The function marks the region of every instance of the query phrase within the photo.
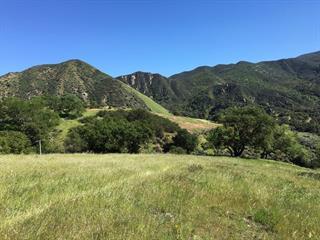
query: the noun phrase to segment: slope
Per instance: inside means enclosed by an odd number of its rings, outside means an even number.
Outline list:
[[[88,105],[93,106],[97,105],[100,106],[125,107],[138,108],[147,108],[141,99],[138,98],[124,87],[119,81],[115,79],[84,62],[79,60],[71,60],[69,61],[58,64],[41,65],[30,68],[22,72],[10,73],[0,77],[0,99],[3,98],[13,96],[27,99],[35,96],[44,95],[63,95],[67,93],[75,94],[85,101]]]
[[[155,74],[143,72],[136,72],[134,73],[117,77],[117,79],[121,81],[135,89],[154,100],[164,106],[169,102],[177,101],[177,97],[171,88],[169,81],[167,78],[159,74]]]
[[[170,112],[162,106],[147,96],[138,91],[131,87],[123,83],[122,82],[123,87],[129,92],[131,93],[139,99],[144,102],[144,104],[148,107],[151,112],[166,115],[170,115]]]
[[[318,52],[290,59],[285,59],[276,61],[262,62],[256,64],[245,62],[240,62],[236,64],[224,65],[220,65],[213,67],[205,67],[188,72],[172,76],[170,79],[173,84],[179,84],[183,86],[188,86],[181,89],[188,89],[190,96],[184,101],[183,114],[191,113],[192,116],[202,117],[212,119],[216,116],[219,111],[230,106],[240,106],[250,104],[256,104],[262,106],[270,113],[279,118],[280,121],[295,126],[297,130],[306,131],[311,131],[319,133],[320,111],[320,53]],[[192,87],[196,83],[204,88],[201,91],[198,86]]]
[[[80,155],[8,156],[0,156],[0,206],[4,206],[0,212],[0,239],[11,239],[175,239],[318,239],[320,228],[318,221],[320,217],[320,172],[308,170],[287,164],[270,161],[176,155],[98,155],[78,154]]]
[[[142,92],[146,91],[155,101],[161,103],[174,113],[193,117],[209,119],[215,119],[218,113],[222,110],[231,106],[241,106],[251,104],[259,105],[282,122],[292,125],[298,130],[320,133],[320,52],[315,52],[294,58],[254,63],[242,61],[236,64],[218,65],[213,67],[205,66],[199,67],[193,70],[180,73],[167,78],[162,76],[160,80],[151,81],[155,86],[159,85],[162,87],[150,89],[142,86],[150,86],[148,82],[153,75],[146,73],[133,74],[125,77],[123,81],[138,90]],[[172,97],[164,96],[155,91],[164,92],[163,87]]]

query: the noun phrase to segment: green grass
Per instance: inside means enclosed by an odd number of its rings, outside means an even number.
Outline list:
[[[78,120],[74,119],[76,120],[66,120],[62,119],[60,123],[57,127],[57,129],[61,131],[60,137],[64,139],[66,136],[68,132],[71,128],[79,126],[81,124]]]
[[[94,116],[100,111],[105,110],[102,108],[93,108],[89,109],[85,109],[87,110],[84,112],[82,117],[90,117]]]
[[[82,118],[87,117],[94,116],[100,111],[104,109],[87,109],[83,114],[83,115],[81,118],[77,119],[61,119],[61,121],[59,125],[55,128],[59,131],[59,133],[56,139],[56,143],[60,146],[60,148],[64,153],[64,141],[70,129],[78,126],[82,124],[78,121]]]
[[[128,91],[132,93],[143,101],[151,111],[152,112],[165,115],[171,115],[170,112],[159,104],[157,103],[147,96],[132,88],[126,84],[125,83],[121,83]]]
[[[175,116],[169,113],[170,112],[163,113],[163,109],[162,111],[161,108],[158,108],[158,112],[152,111],[155,113],[172,121],[177,123],[180,127],[188,130],[189,131],[194,133],[208,130],[216,127],[220,125],[207,120],[180,116]],[[63,144],[64,140],[66,137],[68,132],[71,128],[76,127],[80,125],[79,119],[70,120],[66,120],[62,119],[57,129],[60,132],[57,138],[57,142],[61,147],[62,150],[63,148]],[[94,109],[88,109],[83,113],[83,117],[79,118],[94,116],[100,111],[105,110],[107,109],[100,108],[102,109],[96,108]],[[115,110],[117,109],[108,109],[110,111]],[[150,100],[154,103],[151,99]]]
[[[320,189],[319,172],[270,161],[176,155],[96,155],[80,154],[76,155],[15,156],[9,155],[0,156],[0,239],[160,239],[317,239],[320,235]]]

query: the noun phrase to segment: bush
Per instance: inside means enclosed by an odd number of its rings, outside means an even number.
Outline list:
[[[158,146],[155,152],[160,152],[158,151],[164,149],[166,144],[172,142],[172,137],[175,133],[181,129],[176,123],[172,122],[168,119],[154,114],[144,110],[138,109],[139,110],[123,111],[125,110],[111,111],[102,111],[97,114],[97,118],[110,119],[114,119],[116,122],[120,119],[125,120],[131,123],[138,123],[151,130],[152,135],[152,140],[154,144]],[[96,118],[92,118],[90,119],[83,119],[83,123],[91,121]]]
[[[26,135],[20,132],[14,131],[1,131],[0,134],[0,153],[3,154],[14,154],[29,153],[32,151],[31,144],[30,140],[28,139]]]
[[[180,132],[181,128],[176,124],[167,119],[144,110],[138,110],[127,111],[123,110],[111,111],[101,111],[95,116],[88,117],[81,120],[82,126],[76,128],[69,132],[68,136],[65,142],[65,147],[68,152],[81,152],[85,151],[101,153],[108,152],[123,152],[136,153],[141,151],[148,152],[152,151],[156,152],[163,151],[164,146],[175,141],[176,147],[182,147],[186,153],[193,151],[196,138],[187,132]],[[178,132],[174,141],[171,137]]]
[[[277,125],[274,129],[272,141],[271,141],[268,152],[269,152],[271,158],[282,161],[286,161],[294,163],[294,164],[306,167],[312,167],[312,161],[311,152],[307,148],[300,144],[296,133],[294,132],[286,125],[279,126]]]
[[[173,146],[172,146],[169,151],[170,153],[175,154],[186,154],[187,153],[186,150],[181,147]]]
[[[142,123],[149,128],[155,133],[155,136],[162,137],[163,137],[164,133],[173,133],[177,132],[180,128],[177,124],[171,121],[170,120],[154,114],[142,109],[138,109],[136,110],[126,111],[122,110],[114,111],[102,111],[97,114],[98,117],[106,118],[121,119],[125,119],[130,122],[140,122]]]
[[[318,144],[317,145],[315,150],[315,154],[316,158],[313,165],[318,168],[320,167],[320,143]]]
[[[82,152],[86,151],[98,153],[138,153],[141,145],[147,143],[150,139],[152,135],[152,131],[139,122],[130,122],[124,119],[119,119],[106,118],[102,119],[96,119],[89,122],[84,125],[75,128],[69,133],[65,142],[66,150],[70,152]]]
[[[80,117],[85,110],[84,104],[82,100],[75,95],[69,94],[67,94],[60,97],[54,96],[49,96],[43,97],[45,104],[51,109],[58,113],[60,117],[64,118],[73,119]]]
[[[77,153],[84,152],[88,152],[89,150],[88,146],[87,141],[85,138],[87,129],[83,127],[77,127],[79,128],[74,128],[70,130],[64,143],[65,151],[71,153]]]
[[[169,150],[171,153],[171,149],[174,148],[178,148],[178,147],[183,149],[189,154],[194,151],[197,146],[198,142],[198,137],[190,133],[187,130],[183,129],[182,129],[177,132],[177,133],[173,138],[173,143],[170,145]]]
[[[16,131],[24,133],[30,140],[32,145],[36,145],[39,139],[44,141],[59,123],[60,119],[58,114],[49,109],[47,109],[39,99],[35,99],[28,101],[21,100],[14,98],[10,98],[5,100],[0,103],[0,131]]]

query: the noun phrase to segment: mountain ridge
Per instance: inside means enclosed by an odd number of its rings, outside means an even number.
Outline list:
[[[165,105],[170,111],[180,114],[198,118],[215,119],[218,113],[225,108],[233,106],[241,106],[249,104],[259,105],[279,119],[280,121],[294,126],[300,130],[313,131],[320,132],[319,124],[320,120],[320,51],[304,54],[294,58],[289,58],[270,61],[262,61],[255,63],[245,61],[229,64],[220,64],[213,66],[200,66],[191,70],[172,75],[164,80],[170,84],[166,86],[168,92],[172,90],[176,98],[175,100],[154,98],[158,102]],[[132,87],[142,91],[132,84],[128,83]]]
[[[73,59],[56,64],[47,64],[37,65],[26,69],[20,72],[11,72],[0,77],[0,90],[1,88],[0,98],[2,99],[6,97],[19,97],[24,99],[28,99],[34,96],[47,95],[63,95],[67,93],[75,94],[89,105],[93,106],[97,105],[102,106],[123,107],[142,108],[147,109],[147,107],[142,100],[123,87],[119,81],[104,73],[83,61],[77,59]]]
[[[153,101],[163,106],[173,113],[185,116],[215,120],[220,111],[232,106],[242,106],[250,104],[257,105],[263,108],[282,122],[290,125],[301,131],[308,131],[320,133],[320,51],[304,54],[294,58],[289,58],[272,61],[262,61],[255,63],[245,61],[229,64],[218,64],[214,66],[202,66],[166,77],[158,73],[137,71],[131,74],[122,75],[116,78],[104,73],[85,62],[78,59],[72,59],[56,64],[49,64],[37,65],[20,72],[10,72],[0,77],[0,99],[11,96],[15,96],[27,99],[33,96],[50,94],[55,95],[62,95],[66,93],[76,94],[90,106],[105,106],[139,108],[149,109],[146,102],[151,106],[156,106]],[[135,92],[123,86],[122,83],[150,98],[150,102]],[[155,109],[161,109],[158,105]]]

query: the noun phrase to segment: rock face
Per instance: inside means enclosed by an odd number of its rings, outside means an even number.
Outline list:
[[[174,92],[171,88],[170,84],[169,79],[159,74],[155,74],[144,72],[136,72],[134,73],[117,77],[117,79],[127,84],[133,88],[146,95],[150,97],[159,103],[165,106],[174,101],[178,99],[177,98]]]
[[[0,77],[0,98],[3,98],[13,96],[28,99],[34,96],[49,95],[63,95],[67,93],[75,94],[82,99],[89,105],[95,106],[96,105],[104,105],[118,107],[147,108],[143,101],[125,88],[122,83],[115,79],[84,62],[79,60],[71,60],[69,61],[58,64],[41,65],[30,68],[22,72],[10,73]]]

